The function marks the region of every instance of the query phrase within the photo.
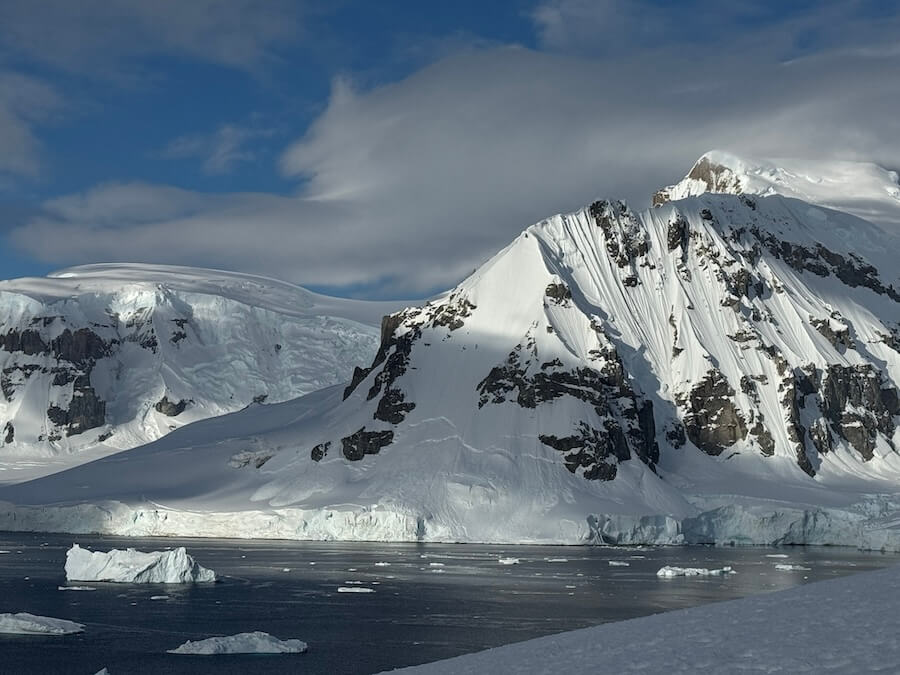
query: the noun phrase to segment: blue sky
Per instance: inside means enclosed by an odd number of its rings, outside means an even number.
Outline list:
[[[716,147],[752,154],[850,158],[900,166],[900,48],[900,13],[896,4],[861,0],[788,3],[630,0],[547,0],[485,3],[357,2],[313,3],[283,0],[110,1],[0,0],[0,259],[5,277],[44,273],[63,266],[90,262],[139,261],[231,268],[283,278],[333,293],[369,297],[419,297],[451,285],[536,219],[603,197],[624,197],[642,207],[654,189],[678,178],[703,151]]]

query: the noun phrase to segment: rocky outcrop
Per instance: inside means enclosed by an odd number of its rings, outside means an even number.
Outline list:
[[[154,405],[155,410],[167,416],[173,417],[179,415],[186,409],[188,401],[184,399],[174,402],[170,401],[166,395]]]
[[[619,267],[633,266],[636,259],[647,254],[650,247],[650,240],[646,230],[624,202],[602,200],[593,203],[589,208],[589,213],[604,234],[606,251]]]
[[[377,431],[366,431],[364,426],[356,432],[348,436],[341,439],[342,447],[342,452],[345,458],[352,461],[358,461],[363,459],[367,455],[373,455],[378,454],[381,449],[391,443],[394,437],[394,432],[391,430]]]
[[[882,434],[886,443],[890,444],[895,430],[894,416],[900,415],[900,397],[897,389],[885,382],[882,373],[869,364],[852,366],[830,365],[824,374],[819,391],[822,412],[836,434],[845,440],[867,461],[873,457],[878,434]]]
[[[567,467],[571,471],[581,468],[586,479],[610,480],[616,476],[616,461],[625,461],[634,455],[653,469],[659,458],[659,449],[655,439],[655,423],[652,404],[636,394],[627,379],[621,360],[611,346],[593,352],[598,368],[582,367],[566,368],[559,358],[540,363],[533,337],[528,335],[511,351],[504,363],[493,368],[477,387],[479,395],[478,408],[512,402],[521,407],[533,409],[566,396],[588,403],[597,417],[589,421],[582,420],[569,436],[541,435],[540,440],[545,444],[563,453]]]
[[[748,430],[743,416],[734,403],[735,391],[724,376],[717,369],[712,369],[685,395],[680,395],[675,399],[685,412],[683,421],[687,437],[700,449],[710,455],[717,456],[737,442],[746,438]]]
[[[703,183],[706,192],[740,194],[742,190],[740,179],[730,168],[711,161],[706,157],[702,157],[691,169],[685,178]],[[662,205],[673,199],[671,186],[658,191],[653,195],[652,204],[655,208]]]

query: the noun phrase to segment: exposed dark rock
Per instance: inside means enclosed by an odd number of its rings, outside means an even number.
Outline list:
[[[575,434],[563,437],[549,436],[540,439],[547,445],[567,452],[577,447],[582,450],[567,457],[567,466],[585,468],[585,478],[613,477],[616,472],[605,467],[613,459],[629,459],[632,453],[653,469],[659,458],[659,449],[655,439],[655,426],[652,403],[637,396],[626,379],[621,361],[613,348],[597,351],[593,358],[605,362],[600,369],[581,367],[567,370],[559,359],[540,363],[533,357],[530,335],[521,343],[512,350],[504,363],[493,368],[477,387],[479,394],[479,409],[489,404],[501,404],[511,400],[523,408],[533,408],[564,396],[575,398],[591,405],[599,418],[594,424],[582,419]]]
[[[724,449],[747,437],[747,428],[743,417],[733,401],[735,392],[723,375],[717,369],[711,369],[699,383],[695,385],[688,395],[681,395],[675,400],[687,411],[683,420],[687,436],[700,450],[717,457]]]
[[[176,331],[171,335],[170,340],[172,343],[176,344],[187,337],[187,333],[184,331]]]
[[[820,418],[812,423],[809,429],[809,437],[817,452],[821,455],[831,452],[834,448],[834,441],[828,424],[824,418]]]
[[[551,283],[546,288],[545,295],[558,305],[567,305],[572,298],[571,290],[563,283]]]
[[[692,168],[687,178],[705,183],[707,193],[727,193],[738,194],[742,191],[739,180],[732,170],[727,167],[711,162],[704,156]],[[672,198],[667,188],[659,191],[653,196],[652,203],[655,207],[666,203]]]
[[[645,228],[641,227],[638,221],[625,203],[620,201],[612,202],[602,200],[593,203],[589,209],[589,213],[599,228],[603,231],[607,253],[617,264],[621,268],[633,263],[637,258],[646,255],[649,251],[649,237]]]
[[[684,426],[679,422],[674,420],[671,421],[666,430],[666,438],[673,448],[681,448],[687,441]]]
[[[366,431],[363,427],[356,432],[341,439],[343,455],[349,460],[356,461],[363,459],[365,455],[374,454],[378,454],[379,450],[393,442],[394,434],[393,430],[377,431]]]
[[[253,397],[252,402],[252,403],[257,404],[264,404],[268,397],[268,394],[263,393],[265,394],[259,394]]]
[[[186,399],[181,399],[177,402],[169,401],[167,396],[165,394],[162,399],[155,404],[155,410],[163,414],[171,417],[179,415],[186,409],[187,403]]]
[[[430,317],[431,325],[436,327],[439,326],[446,326],[451,332],[460,328],[464,325],[464,319],[469,317],[476,306],[467,299],[461,295],[451,295],[446,302],[439,305],[431,305],[434,309]]]
[[[895,430],[893,418],[900,413],[900,399],[896,388],[888,386],[883,377],[882,373],[869,364],[848,366],[834,364],[828,366],[822,380],[820,391],[822,413],[831,423],[832,429],[849,443],[867,461],[873,457],[878,433],[882,434],[889,445]]]
[[[826,319],[817,319],[810,317],[810,324],[831,343],[838,351],[843,353],[847,349],[853,348],[853,341],[851,337],[849,327],[838,320]]]
[[[621,429],[615,422],[607,421],[607,427],[602,431],[592,428],[583,421],[578,424],[578,434],[559,438],[552,435],[539,435],[540,442],[563,453],[566,469],[575,474],[579,468],[583,469],[583,477],[589,480],[613,480],[617,473],[617,462],[611,460],[626,461],[631,457],[627,442]]]
[[[13,442],[15,433],[13,424],[9,421],[7,421],[4,427],[4,443],[9,444]]]
[[[311,459],[317,462],[321,461],[326,455],[331,445],[331,441],[326,441],[326,442],[318,444],[312,448],[311,453]]]
[[[890,286],[885,286],[879,278],[877,269],[852,252],[846,257],[830,251],[820,244],[808,248],[797,244],[780,240],[774,235],[755,227],[750,230],[758,240],[776,257],[783,260],[797,271],[809,271],[819,276],[826,277],[832,274],[849,287],[865,287],[881,295],[886,295],[896,302],[900,302],[900,292]]]
[[[66,428],[66,436],[76,435],[93,428],[101,426],[105,423],[105,415],[106,403],[99,398],[90,383],[89,373],[78,375],[74,383],[72,398],[67,409],[63,409],[55,405],[48,407],[47,418],[57,426]]]
[[[674,220],[669,223],[667,231],[667,246],[669,251],[673,251],[680,246],[683,252],[687,251],[688,246],[689,226],[686,220],[679,214]]]
[[[756,438],[759,444],[762,454],[766,456],[773,456],[775,449],[775,443],[771,434],[763,423],[763,416],[760,414],[755,424],[750,430],[750,434]]]

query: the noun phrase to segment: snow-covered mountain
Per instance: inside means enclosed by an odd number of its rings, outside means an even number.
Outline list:
[[[776,194],[847,212],[888,228],[896,232],[900,231],[900,184],[897,172],[886,169],[876,164],[864,162],[796,159],[758,159],[721,151],[712,151],[703,155],[680,182],[659,190],[653,197],[653,204],[657,206],[669,201],[707,193],[741,194],[767,196]]]
[[[317,295],[293,285],[265,278],[212,270],[142,265],[95,265],[64,270],[46,278],[26,278],[0,282],[0,455],[8,458],[32,458],[99,447],[102,453],[149,442],[186,423],[240,409],[254,402],[279,402],[349,379],[353,363],[370,358],[377,348],[379,317],[397,305],[344,300]]]
[[[669,201],[639,214],[620,201],[604,201],[536,223],[453,290],[422,307],[405,309],[384,321],[380,347],[370,366],[356,370],[348,387],[325,390],[298,400],[192,425],[158,442],[29,484],[0,489],[0,499],[17,504],[0,513],[0,528],[322,538],[519,542],[664,542],[827,543],[900,548],[900,453],[900,269],[895,262],[900,236],[852,215],[778,195],[702,194]]]

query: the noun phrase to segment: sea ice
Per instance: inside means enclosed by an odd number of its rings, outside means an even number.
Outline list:
[[[84,586],[58,586],[58,590],[63,591],[95,591],[96,589],[92,587]]]
[[[352,587],[342,586],[337,589],[337,593],[373,593],[374,589],[369,588],[365,587],[354,586]]]
[[[108,552],[88,551],[75,544],[67,553],[65,569],[68,581],[104,581],[126,583],[171,583],[214,582],[216,578],[215,572],[205,568],[196,563],[182,546],[169,551],[144,553],[130,548],[126,550],[113,549]]]
[[[5,613],[0,615],[0,633],[5,634],[38,635],[63,635],[82,632],[84,628],[83,624],[67,620],[37,615],[23,612],[17,614]]]
[[[498,561],[499,564],[504,565],[512,565],[519,564],[520,562],[519,558],[509,557],[501,557]]]
[[[811,568],[796,564],[775,564],[774,569],[782,571],[810,571]]]
[[[611,560],[607,562],[609,566],[619,567],[623,567],[630,566],[629,562],[613,560]]]
[[[281,640],[267,633],[260,631],[254,631],[229,636],[213,637],[196,641],[188,641],[175,649],[167,651],[173,654],[209,655],[254,653],[267,654],[305,653],[308,648],[307,643],[297,639]]]

